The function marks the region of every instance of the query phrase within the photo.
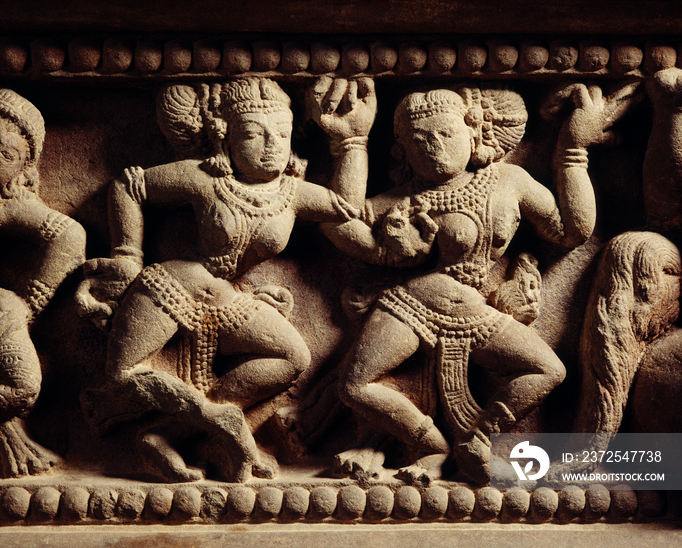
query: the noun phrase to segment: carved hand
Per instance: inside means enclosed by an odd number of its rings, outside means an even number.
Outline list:
[[[339,142],[352,137],[367,137],[374,121],[376,113],[376,98],[373,79],[361,78],[356,80],[336,79],[324,76],[318,79],[310,91],[307,100],[311,116],[320,127],[334,140]]]
[[[586,148],[591,145],[604,144],[615,144],[619,141],[617,134],[609,128],[621,118],[631,104],[640,99],[633,93],[640,84],[636,83],[627,84],[608,97],[603,97],[601,87],[594,85],[588,87],[584,84],[574,83],[566,86],[557,91],[543,108],[543,116],[552,117],[560,111],[565,103],[570,100],[575,107],[563,124],[559,137],[558,146],[565,148]]]
[[[387,256],[387,264],[394,266],[404,266],[421,263],[429,254],[439,227],[425,212],[411,211],[408,198],[394,206],[385,218],[383,224],[384,240]]]
[[[119,303],[128,287],[140,272],[142,268],[134,262],[123,258],[100,258],[87,261],[83,264],[85,279],[78,287],[75,297],[78,310],[81,316],[91,320],[98,327],[106,331],[110,328],[111,318],[118,307]]]

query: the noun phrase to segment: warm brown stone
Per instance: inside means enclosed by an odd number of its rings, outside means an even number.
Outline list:
[[[250,70],[252,61],[252,56],[251,49],[245,43],[238,41],[230,41],[225,43],[222,58],[222,67],[229,73],[240,73]]]
[[[448,491],[442,487],[438,486],[433,486],[426,489],[422,495],[422,501],[421,516],[425,519],[437,519],[444,516],[448,508]]]
[[[404,43],[400,45],[398,56],[398,67],[400,71],[408,73],[419,71],[425,66],[428,58],[427,51],[423,48],[421,44],[415,43]]]
[[[609,61],[610,53],[608,49],[603,45],[597,42],[587,40],[580,43],[579,58],[579,69],[588,72],[592,72],[600,70],[606,67]]]
[[[22,72],[26,65],[28,54],[25,48],[17,42],[9,38],[5,37],[0,39],[0,70],[11,72]]]
[[[93,71],[98,67],[102,56],[102,45],[97,39],[85,37],[83,38],[76,38],[68,42],[68,51],[69,69],[75,72]]]
[[[370,46],[371,68],[374,73],[379,73],[392,70],[398,61],[398,51],[391,44],[381,41],[371,43]]]
[[[611,66],[615,71],[625,73],[639,68],[645,55],[641,48],[626,41],[617,41],[613,43],[610,59]]]
[[[436,41],[430,43],[428,46],[428,69],[435,72],[446,72],[451,70],[455,65],[457,57],[457,52],[450,42],[444,41]]]
[[[515,45],[504,41],[494,41],[489,46],[489,53],[488,64],[491,70],[498,72],[504,72],[513,69],[516,65],[519,58],[519,50]]]
[[[89,514],[99,520],[111,519],[116,513],[118,497],[118,493],[112,489],[104,488],[99,488],[94,491],[91,496],[89,502]]]
[[[297,487],[291,487],[283,491],[282,512],[282,517],[285,519],[292,520],[301,519],[305,517],[310,505],[310,492],[302,487],[295,486]]]
[[[163,61],[163,51],[160,45],[154,40],[141,40],[137,42],[134,53],[134,67],[138,70],[144,73],[155,72],[160,69]]]
[[[103,45],[103,58],[101,70],[105,73],[109,73],[113,74],[122,73],[128,70],[132,64],[134,53],[130,43],[126,39],[110,38],[105,41]]]
[[[282,70],[286,73],[295,73],[305,71],[309,66],[311,57],[309,45],[301,42],[293,41],[283,42],[282,51]]]
[[[279,66],[281,59],[281,45],[274,41],[257,41],[252,43],[253,53],[253,66],[255,70],[262,71],[270,71],[274,70]]]
[[[217,522],[221,520],[225,513],[226,505],[228,494],[225,490],[218,488],[210,488],[203,491],[201,495],[201,505],[200,516],[206,520],[212,522]]]
[[[281,490],[274,487],[266,487],[259,490],[256,497],[255,516],[261,519],[269,519],[276,518],[279,514],[281,512],[283,500],[283,493]]]
[[[61,494],[58,490],[52,487],[40,487],[33,495],[31,499],[31,518],[37,521],[47,521],[53,519],[57,516]]]
[[[61,45],[57,41],[46,38],[41,38],[31,43],[31,61],[33,68],[39,71],[52,72],[62,69],[66,58],[66,53]]]
[[[561,40],[557,41],[553,41],[550,45],[549,62],[551,67],[559,71],[564,71],[573,68],[576,64],[578,60],[578,50],[570,43]]]
[[[519,63],[519,70],[525,72],[529,72],[545,68],[549,60],[549,50],[544,45],[532,40],[525,40],[520,44]]]
[[[343,45],[341,66],[343,71],[351,75],[365,72],[369,66],[370,58],[369,52],[362,44],[351,44]]]
[[[219,43],[215,40],[206,39],[204,40],[199,40],[193,43],[192,58],[192,64],[195,72],[203,73],[216,71],[220,65],[221,61],[221,51],[219,47]]]
[[[192,50],[183,41],[174,40],[166,43],[164,47],[164,67],[166,71],[173,74],[186,72],[189,70],[192,60]]]
[[[30,505],[31,497],[30,493],[26,489],[19,487],[10,487],[4,491],[0,505],[0,517],[10,521],[24,520],[28,513]]]
[[[470,40],[465,40],[459,43],[457,62],[457,68],[465,73],[473,73],[479,71],[485,66],[487,58],[487,51],[485,47],[478,42]]]
[[[547,521],[553,517],[559,506],[559,497],[555,491],[547,488],[541,488],[533,491],[531,498],[531,507],[530,512],[533,519],[539,521]]]
[[[313,42],[311,46],[311,57],[310,68],[313,73],[322,74],[332,72],[336,70],[341,60],[341,53],[337,45],[330,42]]]
[[[516,521],[526,516],[529,510],[531,502],[531,495],[526,491],[519,489],[508,489],[503,496],[503,506],[501,515],[509,521]]]

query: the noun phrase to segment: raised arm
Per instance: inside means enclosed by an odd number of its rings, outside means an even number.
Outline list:
[[[591,236],[596,220],[596,207],[594,191],[587,171],[588,163],[587,146],[617,143],[617,135],[609,128],[622,116],[634,99],[633,94],[637,84],[627,85],[608,97],[603,97],[601,88],[594,86],[587,87],[582,84],[570,84],[555,93],[552,99],[544,108],[544,116],[550,117],[557,113],[568,100],[576,106],[561,127],[553,159],[554,174],[562,227],[559,233],[556,219],[552,220],[544,214],[538,217],[537,213],[544,210],[539,204],[535,206],[539,210],[534,212],[528,207],[529,219],[536,217],[535,225],[545,237],[569,248],[580,246]],[[533,196],[528,194],[527,198],[532,204]]]

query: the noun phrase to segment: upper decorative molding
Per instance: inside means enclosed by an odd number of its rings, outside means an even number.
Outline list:
[[[140,79],[213,78],[240,75],[313,77],[322,74],[345,76],[368,75],[378,77],[396,77],[416,74],[430,76],[532,79],[568,75],[597,77],[624,76],[639,78],[676,65],[681,44],[673,38],[632,39],[549,37],[491,37],[445,38],[403,41],[387,37],[359,38],[332,38],[321,40],[289,39],[279,40],[237,36],[224,37],[212,36],[185,39],[166,35],[147,35],[139,37],[82,35],[68,38],[46,35],[29,37],[3,36],[0,40],[0,75],[36,79],[90,79],[109,78]]]

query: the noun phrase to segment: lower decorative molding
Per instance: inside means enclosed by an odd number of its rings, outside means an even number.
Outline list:
[[[682,499],[677,492],[594,489],[585,491],[572,486],[558,492],[544,487],[531,492],[518,489],[498,490],[487,487],[475,489],[457,482],[438,481],[427,487],[409,486],[398,480],[378,482],[362,488],[353,480],[316,479],[308,482],[258,480],[248,485],[205,481],[194,484],[155,484],[101,477],[88,481],[69,475],[6,481],[0,492],[0,525],[81,525],[143,523],[194,524],[279,522],[372,523],[428,522],[447,523],[570,523],[677,522]]]

